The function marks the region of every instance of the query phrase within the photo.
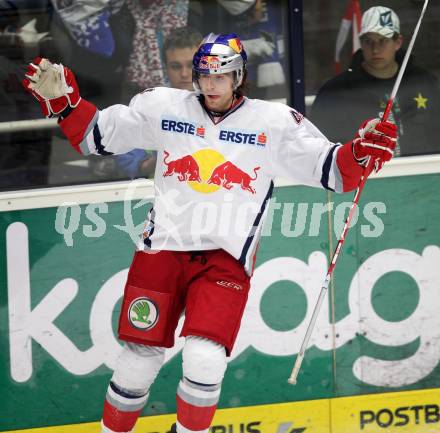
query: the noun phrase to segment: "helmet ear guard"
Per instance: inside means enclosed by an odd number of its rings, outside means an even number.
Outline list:
[[[244,75],[244,68],[241,69],[236,71],[234,71],[234,83],[233,90],[236,90],[242,84]]]

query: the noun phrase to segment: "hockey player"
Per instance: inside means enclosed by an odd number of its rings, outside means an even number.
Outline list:
[[[374,163],[378,169],[392,157],[396,138],[395,125],[375,119],[366,122],[351,141],[343,145],[331,143],[301,114],[283,104],[249,99],[243,96],[246,78],[246,54],[236,34],[218,35],[210,34],[202,42],[193,58],[193,80],[195,92],[165,88],[148,89],[134,97],[129,106],[115,105],[101,111],[80,96],[73,73],[67,68],[39,58],[29,66],[24,85],[39,101],[46,116],[59,116],[59,125],[75,149],[85,155],[123,153],[135,148],[153,149],[158,152],[155,180],[156,199],[128,274],[119,323],[119,336],[125,343],[109,385],[104,407],[102,433],[131,432],[148,398],[149,390],[163,364],[165,348],[173,346],[175,329],[183,310],[185,317],[181,335],[186,337],[183,352],[183,376],[177,388],[177,433],[207,432],[214,416],[226,367],[226,360],[232,351],[246,303],[261,230],[276,175],[289,178],[304,184],[342,192],[354,190],[367,163]]]

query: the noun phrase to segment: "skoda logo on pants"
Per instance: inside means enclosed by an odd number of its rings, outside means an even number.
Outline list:
[[[132,326],[137,329],[144,330],[148,330],[154,327],[158,321],[159,313],[158,309],[155,303],[151,300],[145,297],[141,297],[135,299],[132,301],[128,310],[128,315],[129,321]]]

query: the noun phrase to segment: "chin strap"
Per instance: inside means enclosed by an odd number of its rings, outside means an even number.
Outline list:
[[[239,96],[234,93],[232,97],[231,104],[229,108],[226,111],[222,112],[211,110],[206,106],[205,99],[202,93],[201,96],[200,94],[199,100],[201,104],[210,117],[214,123],[218,123],[219,122],[226,116],[242,101],[243,97]]]
[[[206,107],[212,116],[217,117],[221,117],[228,113],[234,106],[235,98],[235,94],[232,95],[231,103],[228,109],[224,111],[220,112],[221,111],[215,111],[211,110],[207,107]]]

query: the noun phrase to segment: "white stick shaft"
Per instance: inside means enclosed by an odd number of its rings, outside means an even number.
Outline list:
[[[349,227],[366,181],[367,180],[366,173],[368,167],[364,167],[364,172],[358,186],[341,234],[331,260],[324,283],[323,283],[319,297],[314,309],[305,335],[290,376],[287,383],[296,384],[297,377],[306,351],[317,319],[324,299],[326,295],[331,278],[347,234],[349,229]]]
[[[390,99],[394,99],[397,93],[404,73],[415,42],[418,33],[425,13],[426,11],[429,0],[425,0],[425,2],[419,19],[411,39],[403,61],[401,66],[396,80],[391,93]]]
[[[351,220],[352,212],[357,205],[361,193],[366,180],[364,171],[364,175],[362,176],[358,187],[348,216],[347,217],[342,233],[335,251],[325,280],[320,293],[317,303],[315,307],[295,363],[288,381],[291,384],[296,384],[298,374],[312,333],[324,298],[327,291],[330,279],[345,238]],[[395,97],[397,93],[411,53],[428,4],[429,0],[425,0],[425,2],[420,17],[416,26],[397,77],[385,111],[382,120],[387,120],[389,114]]]
[[[313,330],[321,308],[321,306],[326,295],[331,276],[329,273],[327,276],[321,290],[318,300],[316,304],[303,341],[290,376],[288,380],[289,384],[296,384],[297,377],[310,339]]]
[[[389,115],[396,96],[402,80],[403,75],[406,69],[407,64],[412,51],[420,27],[429,2],[429,0],[425,0],[425,2],[420,16],[414,31],[407,50],[405,55],[397,77],[395,82],[383,116],[381,121],[386,121]]]

